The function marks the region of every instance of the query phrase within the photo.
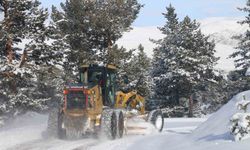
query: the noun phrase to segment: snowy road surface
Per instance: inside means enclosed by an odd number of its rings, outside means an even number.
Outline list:
[[[47,115],[39,115],[35,113],[29,113],[18,119],[6,127],[0,130],[0,150],[74,150],[97,149],[104,149],[108,150],[115,149],[128,149],[131,144],[133,150],[133,145],[136,141],[141,140],[148,140],[155,136],[160,137],[176,135],[184,135],[189,133],[198,125],[206,119],[165,119],[165,126],[162,134],[156,133],[151,133],[147,135],[126,135],[124,138],[112,141],[106,140],[99,140],[91,138],[85,138],[80,140],[72,141],[68,141],[56,139],[45,139],[41,136],[43,132],[46,128]],[[156,143],[153,140],[152,143]]]
[[[232,137],[229,133],[229,120],[237,111],[235,104],[242,99],[243,93],[247,99],[250,99],[250,91],[247,92],[241,93],[236,96],[218,111],[207,119],[183,118],[179,118],[165,119],[165,125],[162,133],[158,133],[152,132],[145,135],[127,135],[121,139],[113,140],[114,141],[89,138],[74,141],[70,141],[55,139],[44,139],[42,136],[42,132],[46,129],[47,115],[39,115],[35,113],[30,113],[23,116],[13,122],[6,127],[0,130],[0,150],[250,150],[250,140],[246,140],[239,142],[234,142]]]

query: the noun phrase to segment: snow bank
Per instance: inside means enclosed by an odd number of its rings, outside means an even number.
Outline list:
[[[242,100],[242,98],[245,94],[246,98],[246,99],[250,99],[250,91],[246,91],[237,95],[232,99],[225,105],[219,110],[210,117],[209,118],[209,119],[198,127],[190,136],[191,137],[196,140],[206,141],[215,140],[232,140],[234,139],[232,135],[230,135],[230,128],[229,130],[230,124],[230,120],[234,114],[238,112],[237,107],[237,103]]]

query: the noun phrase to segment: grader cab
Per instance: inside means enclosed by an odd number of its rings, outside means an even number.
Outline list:
[[[99,135],[101,134],[106,136],[110,139],[121,138],[126,130],[127,129],[127,120],[133,116],[145,115],[145,99],[134,90],[130,92],[126,93],[117,90],[116,79],[116,67],[112,65],[84,65],[79,70],[79,82],[74,84],[72,83],[66,85],[63,92],[64,96],[63,104],[58,108],[53,109],[49,115],[48,126],[48,132],[53,133],[61,138],[79,138],[84,135]],[[161,131],[163,126],[163,120],[161,112],[158,110],[153,112],[145,119],[155,124],[159,131]],[[156,122],[156,117],[160,118],[160,126],[157,127]],[[139,113],[127,113],[134,109]]]

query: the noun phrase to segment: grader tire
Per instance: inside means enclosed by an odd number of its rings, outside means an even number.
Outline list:
[[[164,125],[164,120],[163,115],[161,111],[162,110],[154,110],[150,112],[148,116],[148,122],[152,123],[159,132],[162,132]]]
[[[102,135],[103,135],[109,139],[111,139],[112,140],[116,138],[117,132],[117,116],[114,110],[110,109],[105,109],[102,114],[101,121],[101,129]]]
[[[117,114],[117,136],[118,138],[122,138],[124,134],[124,116],[122,111],[118,111]]]
[[[63,115],[59,110],[59,109],[54,108],[56,109],[52,109],[49,114],[48,121],[47,132],[48,136],[56,137],[61,138],[61,139],[65,137],[65,132],[62,128],[63,119]]]
[[[65,129],[62,128],[64,118],[63,113],[59,112],[58,115],[58,122],[57,135],[59,139],[65,139],[66,137],[66,133]]]

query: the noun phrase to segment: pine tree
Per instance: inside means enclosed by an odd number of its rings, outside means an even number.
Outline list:
[[[4,16],[3,20],[0,24],[1,31],[0,38],[1,39],[0,46],[0,111],[0,115],[5,114],[9,114],[10,116],[25,112],[28,110],[32,110],[37,111],[45,109],[47,101],[51,100],[52,93],[43,91],[42,86],[48,88],[47,83],[41,80],[42,78],[39,77],[41,72],[46,72],[51,75],[49,69],[49,65],[52,67],[53,58],[56,53],[50,50],[49,45],[46,44],[47,30],[45,26],[45,21],[48,17],[48,13],[47,9],[40,8],[40,2],[36,0],[2,0],[0,4],[2,6],[1,11],[3,11]],[[19,44],[27,43],[24,47]]]
[[[134,21],[141,7],[137,0],[125,1],[114,1],[110,0],[98,1],[68,0],[66,2],[61,4],[62,8],[62,11],[58,11],[54,6],[52,9],[52,17],[53,23],[51,28],[54,32],[54,36],[56,41],[55,47],[62,47],[65,52],[65,70],[70,70],[70,68],[75,68],[75,71],[82,63],[92,63],[97,61],[106,63],[110,62],[109,55],[112,55],[110,51],[115,42],[122,36],[123,32],[130,30],[131,23]],[[61,42],[65,43],[64,45],[58,46]]]
[[[138,47],[138,49],[134,49],[128,50],[122,47],[120,48],[116,45],[114,45],[111,50],[110,48],[109,64],[115,64],[118,68],[117,72],[118,76],[117,78],[118,84],[118,88],[121,89],[126,89],[127,91],[135,89],[136,90],[142,95],[146,97],[150,95],[149,81],[149,77],[150,59],[149,59],[144,51],[144,47],[140,44]],[[124,84],[124,79],[125,75],[127,77],[129,84],[129,85]],[[138,86],[136,88],[135,86],[138,82]]]
[[[36,0],[31,1],[27,0],[22,1],[20,0],[12,0],[10,1],[6,0],[2,0],[2,10],[4,14],[4,18],[0,25],[1,29],[1,37],[0,35],[1,41],[0,45],[1,47],[1,56],[7,58],[10,65],[14,59],[17,60],[21,59],[20,65],[23,65],[23,61],[21,55],[32,55],[32,59],[38,63],[40,63],[35,60],[41,59],[39,60],[45,62],[46,57],[49,58],[54,56],[52,51],[48,51],[48,45],[45,43],[48,32],[45,26],[44,22],[48,17],[48,13],[47,9],[40,8],[40,2]],[[21,43],[27,43],[24,48],[21,49],[20,46]],[[50,63],[47,60],[46,63]]]
[[[167,20],[166,25],[160,29],[165,36],[165,38],[157,41],[152,41],[158,45],[158,47],[154,49],[154,53],[153,66],[152,76],[154,80],[155,87],[154,88],[155,94],[160,98],[168,100],[170,104],[175,105],[179,105],[180,98],[184,98],[188,99],[195,91],[200,90],[196,88],[202,83],[206,81],[209,81],[215,78],[214,71],[214,66],[218,58],[214,57],[215,49],[214,50],[215,44],[209,41],[209,37],[203,35],[199,29],[199,24],[194,20],[193,22],[189,17],[185,17],[183,21],[179,22],[174,8],[170,5],[167,9],[167,13],[164,15]]]
[[[111,49],[110,50],[109,60],[108,64],[112,64],[116,66],[117,68],[117,83],[118,89],[125,89],[127,87],[123,82],[125,77],[129,71],[130,63],[134,55],[134,53],[135,49],[127,50],[127,49],[123,47],[119,48],[118,45],[113,45]]]
[[[118,45],[114,44],[110,50],[110,52],[108,64],[112,64],[117,66],[119,71],[121,75],[124,75],[123,71],[131,60],[133,56],[134,51],[135,51],[134,49],[128,50],[127,49],[123,47],[119,48]]]
[[[228,77],[228,87],[227,91],[230,98],[231,97],[240,92],[242,92],[250,89],[249,85],[250,81],[250,77],[245,75],[246,71],[250,66],[250,43],[250,34],[249,27],[246,32],[237,36],[231,37],[239,41],[238,45],[235,52],[228,57],[236,59],[235,60],[235,68],[238,70],[234,70],[230,72],[229,73],[227,77]],[[239,10],[244,12],[248,14],[247,15],[245,18],[245,20],[238,22],[239,24],[244,25],[249,25],[250,21],[249,14],[250,16],[250,0],[248,0],[245,7],[243,8],[239,8]]]
[[[238,36],[232,37],[235,39],[239,40],[239,43],[237,47],[235,48],[239,51],[234,52],[231,56],[230,54],[230,58],[236,58],[235,63],[235,67],[237,68],[241,68],[246,70],[249,66],[250,68],[250,43],[249,45],[250,32],[248,29],[245,33]],[[248,0],[246,5],[247,6],[243,8],[239,8],[239,10],[247,13],[246,19],[240,22],[238,23],[242,25],[246,24],[249,25],[250,20],[249,16],[250,12],[250,1]]]
[[[131,82],[132,86],[131,88],[136,88],[136,89],[139,93],[140,94],[145,97],[150,96],[150,92],[149,83],[150,82],[149,77],[149,69],[151,64],[150,63],[150,59],[149,59],[144,51],[144,47],[140,44],[138,47],[138,53],[132,57],[130,61],[125,68],[124,68],[129,81]],[[135,87],[136,85],[137,83],[137,87]]]
[[[238,50],[231,55],[229,56],[232,58],[236,58],[235,63],[235,67],[237,68],[241,68],[245,70],[245,72],[247,68],[250,67],[250,41],[250,33],[249,28],[245,33],[234,37],[235,39],[239,40],[239,43],[237,47],[235,48]],[[243,24],[249,25],[250,23],[250,16],[249,18],[250,12],[250,0],[248,0],[246,5],[247,6],[243,8],[239,8],[239,10],[247,13],[246,19],[238,23],[242,24],[240,25],[245,25]]]
[[[215,65],[218,59],[214,56],[215,52],[215,45],[213,41],[211,43],[209,40],[209,36],[205,36],[199,29],[200,25],[194,20],[193,22],[189,17],[185,17],[183,21],[179,24],[181,24],[181,31],[180,33],[182,37],[183,42],[180,45],[183,50],[182,52],[183,58],[182,57],[179,65],[180,73],[185,72],[184,75],[186,79],[190,85],[190,89],[195,90],[196,86],[197,86],[201,83],[215,79],[214,68]]]
[[[170,76],[172,77],[176,77],[170,72],[170,68],[175,65],[176,62],[166,59],[166,58],[170,57],[174,58],[173,57],[178,55],[180,50],[179,49],[176,45],[178,41],[177,40],[179,35],[177,34],[181,31],[179,31],[179,24],[178,20],[177,15],[174,8],[171,4],[170,6],[166,8],[167,12],[168,13],[163,14],[166,19],[166,23],[163,28],[159,28],[161,32],[165,35],[164,39],[158,40],[159,41],[152,40],[152,41],[159,46],[154,49],[154,56],[152,64],[153,69],[152,70],[151,75],[154,81],[154,93],[157,98],[164,99],[168,98],[166,99],[173,101],[169,103],[175,104],[174,103],[176,104],[177,102],[174,97],[179,95],[178,90],[177,92],[178,87],[173,86],[177,80],[171,79],[170,80]],[[172,85],[172,88],[168,87]]]
[[[53,45],[55,50],[61,51],[64,55],[64,68],[67,72],[67,76],[68,75],[72,74],[72,71],[76,72],[78,68],[77,67],[84,63],[89,59],[94,59],[95,51],[91,48],[93,43],[87,42],[88,38],[89,30],[88,32],[89,26],[89,20],[87,14],[89,14],[93,7],[91,2],[86,1],[77,0],[73,1],[66,1],[65,4],[63,2],[61,5],[63,12],[58,11],[56,7],[52,6],[52,13],[51,17],[52,19],[52,23],[50,27],[52,33],[50,37],[54,40]]]

